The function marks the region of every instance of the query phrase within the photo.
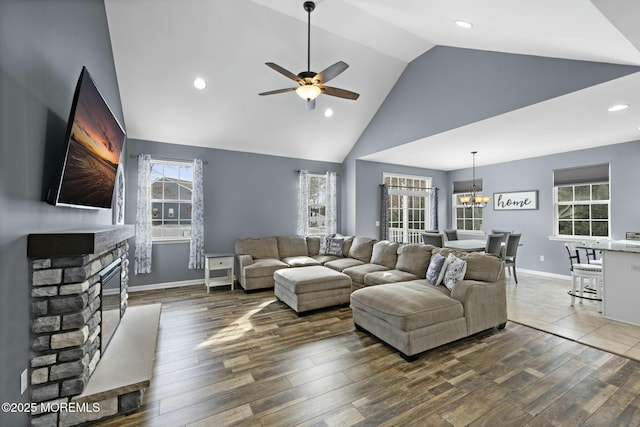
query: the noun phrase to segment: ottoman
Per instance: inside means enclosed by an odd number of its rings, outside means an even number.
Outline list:
[[[351,278],[347,275],[323,266],[309,266],[285,269],[274,271],[274,295],[293,309],[297,314],[311,310],[349,303],[351,290]]]

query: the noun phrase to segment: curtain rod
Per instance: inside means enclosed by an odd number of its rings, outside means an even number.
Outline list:
[[[379,184],[380,187],[387,186],[385,187],[392,188],[396,188],[414,190],[426,190],[424,191],[430,190],[439,191],[439,187],[416,187],[396,186],[392,186],[384,184]]]
[[[178,159],[172,158],[160,157],[152,156],[152,159],[159,160],[172,161],[188,163],[192,162],[192,160]],[[129,158],[137,158],[141,155],[139,154],[130,154]],[[203,164],[208,164],[208,160],[202,160]]]
[[[332,171],[320,172],[316,172],[308,171],[307,170],[308,174],[315,175],[324,175],[327,173],[325,172],[330,172]],[[298,174],[303,170],[294,170],[295,173]],[[336,172],[336,176],[340,176],[340,174]]]

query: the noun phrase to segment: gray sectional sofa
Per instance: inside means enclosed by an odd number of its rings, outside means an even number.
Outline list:
[[[278,236],[255,239],[242,239],[235,242],[238,266],[236,270],[239,283],[245,291],[275,287],[276,296],[298,312],[327,306],[313,299],[326,294],[327,290],[319,290],[313,294],[314,283],[322,283],[323,271],[327,273],[327,281],[334,281],[341,290],[331,289],[331,305],[346,302],[352,306],[355,327],[371,333],[397,349],[409,361],[422,352],[493,327],[503,328],[507,320],[504,262],[497,257],[478,253],[468,253],[422,244],[401,244],[359,236],[345,236],[340,256],[320,254],[320,237]],[[425,278],[432,257],[436,254],[446,257],[451,253],[466,263],[465,277],[450,288],[432,285]],[[274,279],[274,273],[282,269],[293,269],[275,274],[279,284]],[[310,266],[315,268],[308,270],[295,270]],[[345,279],[350,278],[351,290]],[[347,285],[346,295],[342,290]]]

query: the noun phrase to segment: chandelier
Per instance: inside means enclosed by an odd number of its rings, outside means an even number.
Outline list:
[[[490,200],[490,196],[484,196],[480,195],[478,189],[476,185],[475,170],[475,157],[478,151],[472,151],[471,153],[473,157],[472,172],[473,176],[472,180],[472,184],[469,195],[460,196],[460,201],[465,207],[469,206],[478,207],[485,207]]]

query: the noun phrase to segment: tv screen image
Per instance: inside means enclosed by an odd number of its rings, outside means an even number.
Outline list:
[[[87,69],[83,67],[76,89],[67,128],[67,149],[58,187],[53,204],[63,206],[111,209],[118,167],[126,133],[111,111],[92,79]]]

